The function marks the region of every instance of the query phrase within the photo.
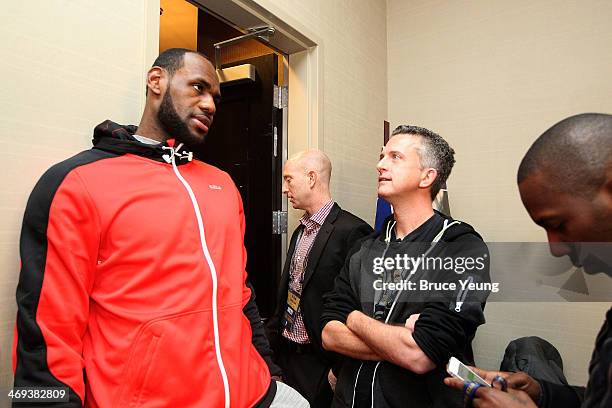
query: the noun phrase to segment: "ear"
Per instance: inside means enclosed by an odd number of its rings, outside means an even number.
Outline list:
[[[148,70],[147,77],[147,90],[157,96],[161,95],[166,86],[166,72],[160,67],[155,66]]]
[[[318,176],[316,172],[311,170],[312,171],[308,171],[307,176],[309,179],[308,181],[310,189],[314,188],[315,185],[317,181]]]
[[[609,167],[606,173],[606,179],[600,190],[600,196],[604,201],[606,206],[612,211],[612,166]]]
[[[432,168],[426,168],[428,169],[424,169],[421,175],[421,180],[419,184],[420,189],[421,188],[427,188],[431,187],[431,186],[436,179],[438,174],[436,169]]]

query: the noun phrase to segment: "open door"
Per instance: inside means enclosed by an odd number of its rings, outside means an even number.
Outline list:
[[[255,70],[254,80],[221,83],[222,102],[217,108],[214,122],[204,144],[196,154],[198,158],[229,173],[240,191],[244,205],[246,221],[245,243],[247,251],[247,270],[257,295],[257,304],[262,317],[270,317],[274,311],[281,268],[281,230],[273,231],[273,221],[282,208],[282,104],[274,103],[278,89],[278,56],[274,53],[224,65],[223,68],[251,63]]]

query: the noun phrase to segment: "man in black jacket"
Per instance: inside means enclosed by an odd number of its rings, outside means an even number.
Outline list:
[[[337,357],[322,349],[320,326],[323,295],[332,290],[334,280],[342,266],[348,251],[356,241],[372,232],[371,227],[361,219],[342,209],[331,198],[329,187],[331,172],[331,163],[326,154],[318,150],[309,150],[298,154],[287,161],[284,168],[283,192],[287,195],[293,207],[305,211],[298,228],[293,233],[280,283],[277,310],[268,323],[269,334],[277,362],[283,370],[283,381],[295,388],[308,399],[312,407],[329,407],[332,397],[331,383],[335,378],[330,370]]]
[[[322,319],[324,348],[347,356],[339,374],[333,403],[333,407],[462,407],[462,393],[444,388],[445,366],[451,355],[466,361],[473,361],[471,342],[478,326],[484,323],[483,307],[488,292],[458,290],[458,280],[480,285],[488,283],[488,251],[479,234],[469,225],[444,216],[432,209],[432,201],[449,175],[454,163],[454,152],[442,137],[426,129],[413,126],[401,126],[394,130],[393,135],[383,150],[378,165],[378,194],[393,205],[394,213],[383,226],[382,233],[363,240],[347,260],[336,281],[334,290],[325,300],[325,309]],[[474,268],[464,268],[468,263]],[[464,263],[468,258],[474,261]]]
[[[564,119],[543,133],[534,143],[523,158],[518,171],[518,184],[522,201],[534,222],[546,230],[552,256],[569,256],[574,265],[582,267],[586,273],[603,273],[612,276],[612,115],[600,114],[581,114]],[[573,408],[608,408],[612,406],[612,309],[608,309],[604,324],[595,341],[595,347],[589,367],[589,379],[584,395],[578,388],[536,380],[524,373],[503,373],[474,369],[489,382],[498,375],[505,377],[509,392],[503,392],[495,388],[477,388],[474,395],[474,406],[508,408],[520,407]],[[447,385],[463,390],[464,382],[450,378],[446,380]]]

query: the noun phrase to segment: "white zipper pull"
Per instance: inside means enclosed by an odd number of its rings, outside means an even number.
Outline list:
[[[459,313],[461,310],[462,306],[469,291],[468,286],[473,282],[473,278],[474,277],[470,276],[466,279],[467,282],[465,286],[465,289],[460,290],[457,297],[455,309],[454,310]]]

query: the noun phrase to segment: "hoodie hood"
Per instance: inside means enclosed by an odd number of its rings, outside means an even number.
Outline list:
[[[172,139],[163,142],[156,145],[142,143],[133,137],[138,127],[134,125],[121,125],[109,120],[105,120],[94,128],[93,139],[92,141],[94,148],[119,155],[126,154],[132,154],[148,158],[156,161],[165,162],[164,155],[167,155],[167,147],[174,143]],[[180,160],[181,156],[188,157],[190,150],[182,146],[175,152],[179,153],[177,164],[182,164],[187,162],[187,160]]]
[[[444,242],[452,242],[466,235],[473,235],[482,240],[481,235],[470,225],[462,221],[459,221],[436,210],[433,211],[449,223],[455,221],[459,222],[449,227],[444,233],[440,240]],[[383,222],[381,229],[384,232],[389,224],[395,221],[394,214],[390,214]],[[383,233],[380,233],[378,239],[383,241],[385,237]]]

